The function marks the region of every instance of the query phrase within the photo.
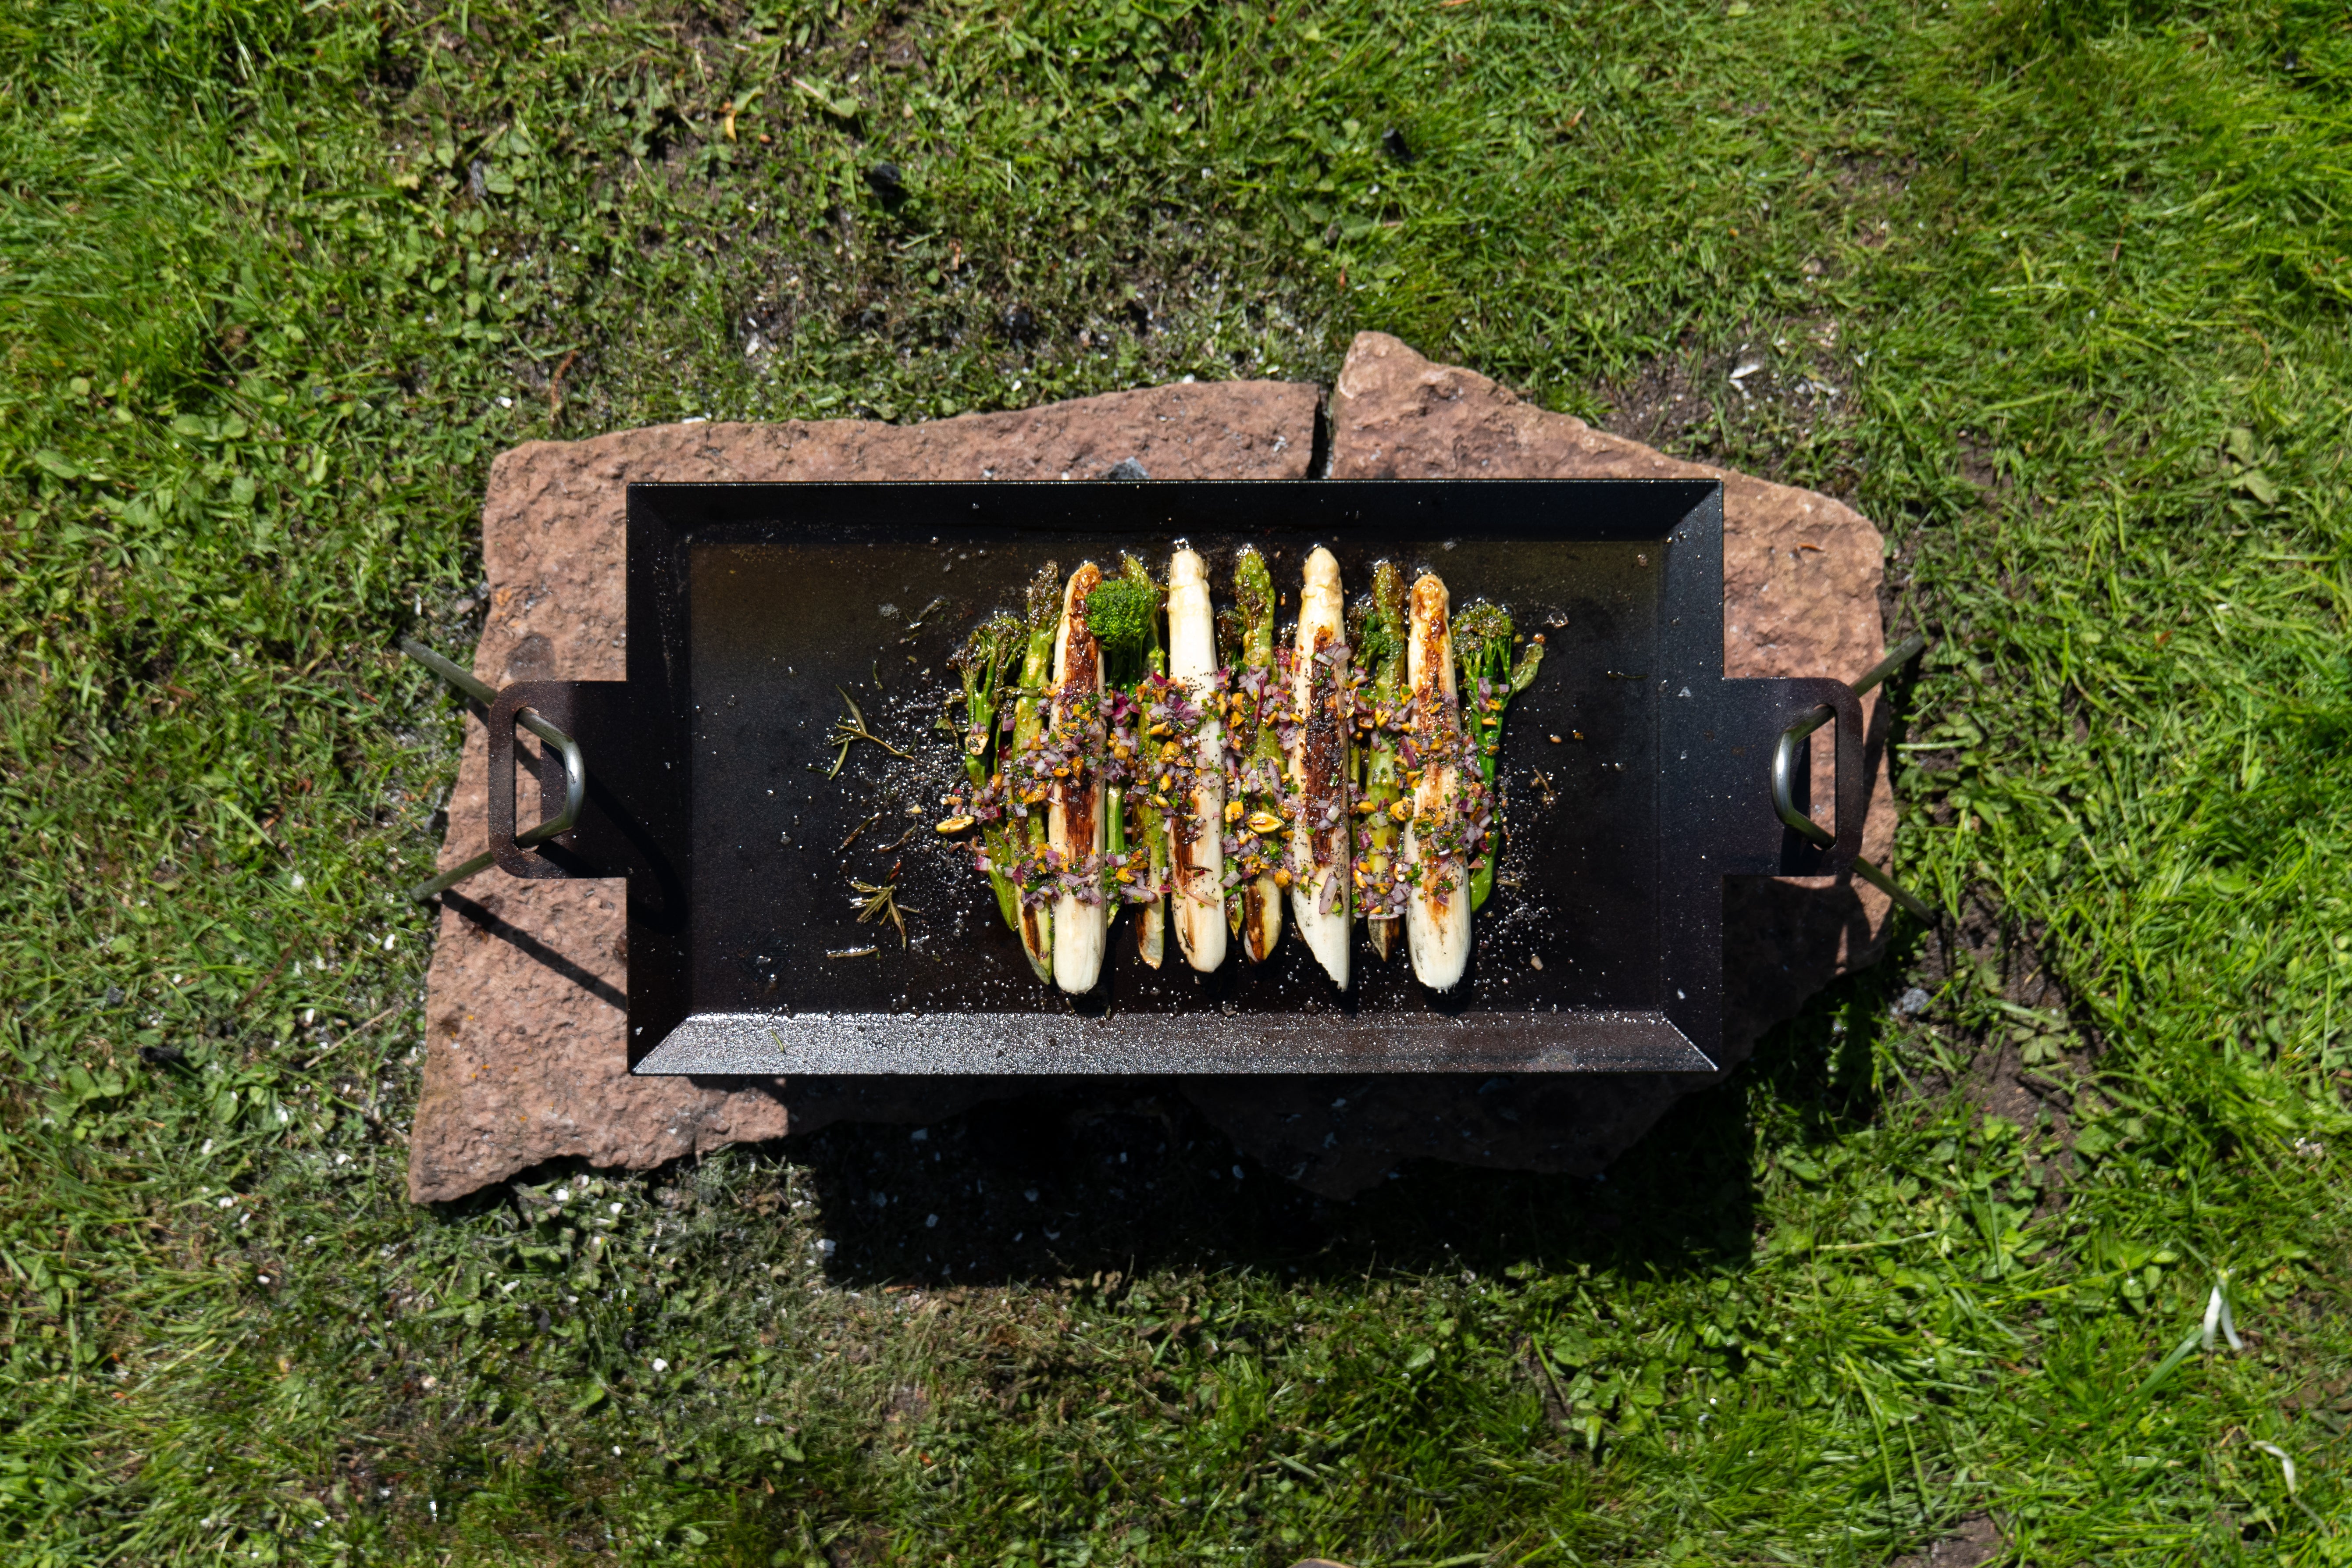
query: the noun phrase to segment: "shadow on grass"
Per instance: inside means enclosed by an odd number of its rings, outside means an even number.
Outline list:
[[[1467,1268],[1488,1274],[1524,1261],[1545,1268],[1640,1260],[1657,1269],[1706,1268],[1746,1256],[1754,1205],[1746,1180],[1747,1141],[1736,1094],[1714,1089],[1688,1100],[1609,1176],[1597,1180],[1413,1162],[1356,1199],[1335,1201],[1309,1194],[1255,1165],[1177,1093],[1051,1093],[984,1106],[929,1128],[917,1142],[908,1129],[839,1125],[784,1145],[816,1187],[838,1282],[1052,1282],[1108,1273],[1238,1269],[1307,1279],[1394,1269]]]
[[[1320,1198],[1255,1162],[1186,1099],[1176,1080],[1066,1081],[979,1104],[921,1127],[845,1121],[762,1147],[751,1158],[798,1166],[835,1283],[855,1288],[1064,1282],[1181,1270],[1243,1270],[1308,1281],[1379,1270],[1633,1269],[1660,1277],[1739,1268],[1749,1259],[1758,1236],[1757,1145],[1760,1116],[1800,1142],[1822,1142],[1877,1118],[1884,1107],[1874,1071],[1892,995],[1908,982],[1922,934],[1906,922],[1880,963],[1823,989],[1795,1018],[1768,1031],[1749,1058],[1722,1082],[1690,1093],[1600,1177],[1502,1171],[1415,1159],[1351,1199]]]

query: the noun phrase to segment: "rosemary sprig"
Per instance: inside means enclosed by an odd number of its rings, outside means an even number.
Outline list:
[[[844,689],[836,685],[836,691],[842,696],[849,710],[849,718],[836,721],[832,729],[834,739],[838,747],[835,763],[827,774],[828,778],[837,776],[854,743],[862,740],[877,745],[897,757],[908,760],[908,754],[872,732],[856,702]]]
[[[859,906],[858,923],[887,920],[896,926],[901,937],[902,948],[908,945],[908,931],[902,910],[896,901],[896,882],[879,885],[852,879],[849,885],[859,897],[851,900]]]

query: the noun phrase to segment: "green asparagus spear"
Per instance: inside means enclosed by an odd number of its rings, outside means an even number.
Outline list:
[[[1360,718],[1359,730],[1362,763],[1359,802],[1359,904],[1367,911],[1367,931],[1377,957],[1386,962],[1402,929],[1402,889],[1395,881],[1402,826],[1393,808],[1402,795],[1395,725],[1406,716],[1403,698],[1407,618],[1405,578],[1394,563],[1383,561],[1375,564],[1370,596],[1360,605],[1360,619],[1350,641],[1358,668],[1370,670],[1370,712]]]
[[[1112,733],[1113,779],[1106,796],[1108,850],[1120,885],[1111,895],[1137,903],[1137,947],[1146,962],[1157,968],[1164,949],[1164,888],[1167,857],[1162,819],[1143,789],[1130,787],[1148,772],[1147,742],[1139,715],[1150,700],[1145,686],[1166,672],[1166,653],[1160,632],[1162,591],[1140,559],[1129,554],[1123,558],[1120,574],[1098,585],[1087,598],[1087,625],[1103,650],[1106,690],[1124,695],[1128,712]],[[1150,895],[1137,900],[1137,888],[1150,889]]]
[[[964,767],[976,797],[990,789],[992,761],[1002,768],[1003,748],[996,744],[999,731],[999,696],[1006,675],[1022,652],[1025,630],[1020,619],[1002,613],[978,627],[950,660],[961,676],[965,722],[961,742]],[[1019,856],[1020,845],[1015,819],[1006,816],[986,825],[982,836],[991,867],[990,879],[1007,926],[1019,932],[1018,895],[1008,872]]]
[[[1497,781],[1505,714],[1511,698],[1533,682],[1542,659],[1544,639],[1539,634],[1526,644],[1516,666],[1512,663],[1513,627],[1507,610],[1483,603],[1456,615],[1453,626],[1465,730],[1477,756],[1489,820],[1482,847],[1471,870],[1472,909],[1480,908],[1491,893],[1502,828],[1503,799]]]
[[[1241,758],[1241,779],[1228,782],[1226,810],[1239,845],[1239,855],[1228,857],[1228,876],[1238,883],[1227,908],[1230,926],[1251,963],[1266,961],[1280,940],[1283,923],[1282,881],[1286,879],[1285,823],[1281,815],[1281,778],[1286,759],[1272,716],[1288,701],[1274,669],[1273,648],[1276,600],[1268,566],[1255,547],[1244,546],[1236,563],[1235,593],[1242,617],[1241,673],[1235,683],[1231,745]]]
[[[1026,591],[1026,640],[1016,696],[1012,754],[1003,767],[1009,808],[1020,811],[1021,836],[1026,840],[1022,860],[1028,864],[1045,849],[1048,840],[1044,783],[1032,775],[1030,764],[1044,739],[1046,723],[1045,689],[1051,679],[1054,640],[1060,621],[1062,591],[1058,564],[1050,561],[1044,565]],[[1021,900],[1019,930],[1027,956],[1040,979],[1051,981],[1053,972],[1050,902]]]

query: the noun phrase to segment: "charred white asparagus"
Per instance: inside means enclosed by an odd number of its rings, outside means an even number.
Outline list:
[[[1198,729],[1187,742],[1180,735],[1174,743],[1190,747],[1193,783],[1187,800],[1172,800],[1168,816],[1173,919],[1179,946],[1190,966],[1203,973],[1216,970],[1225,958],[1228,934],[1223,908],[1223,807],[1224,796],[1223,733],[1213,681],[1218,668],[1214,623],[1205,564],[1198,553],[1188,548],[1177,550],[1170,564],[1168,603],[1171,680],[1181,685],[1185,701],[1202,711]]]
[[[1065,881],[1055,904],[1052,932],[1055,984],[1074,995],[1093,990],[1099,978],[1107,940],[1108,910],[1098,879],[1105,837],[1104,788],[1100,769],[1102,669],[1099,647],[1087,627],[1084,600],[1103,579],[1098,567],[1087,562],[1074,573],[1066,587],[1055,641],[1051,700],[1054,746],[1059,756],[1053,766],[1047,813],[1048,838]]]
[[[1300,934],[1335,984],[1344,989],[1349,984],[1351,923],[1349,744],[1353,726],[1354,693],[1349,682],[1349,652],[1345,639],[1345,606],[1338,563],[1328,549],[1317,548],[1305,564],[1290,697],[1296,726],[1288,761],[1297,804],[1290,837],[1291,906]]]
[[[1463,978],[1470,946],[1471,900],[1466,883],[1466,826],[1460,810],[1460,734],[1447,588],[1434,574],[1423,574],[1411,587],[1407,657],[1412,719],[1402,749],[1408,782],[1413,781],[1413,810],[1405,830],[1404,858],[1409,887],[1406,919],[1409,947],[1416,979],[1439,993],[1450,989]]]

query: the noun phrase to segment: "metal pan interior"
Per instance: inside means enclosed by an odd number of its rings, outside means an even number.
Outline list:
[[[1664,542],[1691,499],[1647,486],[1650,505],[1585,514],[1521,488],[1390,486],[1431,493],[1404,507],[1316,508],[1307,518],[1214,502],[1265,486],[1018,486],[1051,507],[1024,509],[1003,486],[976,508],[954,487],[897,487],[884,515],[782,486],[680,541],[686,689],[691,700],[689,1010],[727,1015],[1143,1014],[1171,1016],[1603,1015],[1657,1009],[1661,1000],[1656,766],[1659,633],[1668,620]],[[1416,984],[1402,950],[1381,965],[1358,927],[1352,986],[1341,993],[1291,938],[1270,963],[1196,974],[1173,948],[1157,971],[1137,956],[1126,917],[1113,931],[1103,984],[1088,997],[1067,998],[1034,976],[963,850],[935,833],[944,795],[963,782],[952,735],[939,723],[955,680],[946,658],[982,617],[1020,605],[1024,586],[1043,563],[1112,564],[1129,551],[1160,571],[1179,538],[1203,553],[1223,603],[1241,545],[1262,550],[1294,616],[1300,562],[1317,543],[1334,550],[1352,596],[1381,558],[1443,575],[1457,606],[1492,598],[1548,643],[1542,678],[1512,705],[1505,752],[1506,844],[1495,894],[1476,918],[1470,973],[1453,993],[1433,995]],[[905,759],[859,741],[832,775],[845,693]],[[859,920],[855,882],[894,885],[908,929]]]

